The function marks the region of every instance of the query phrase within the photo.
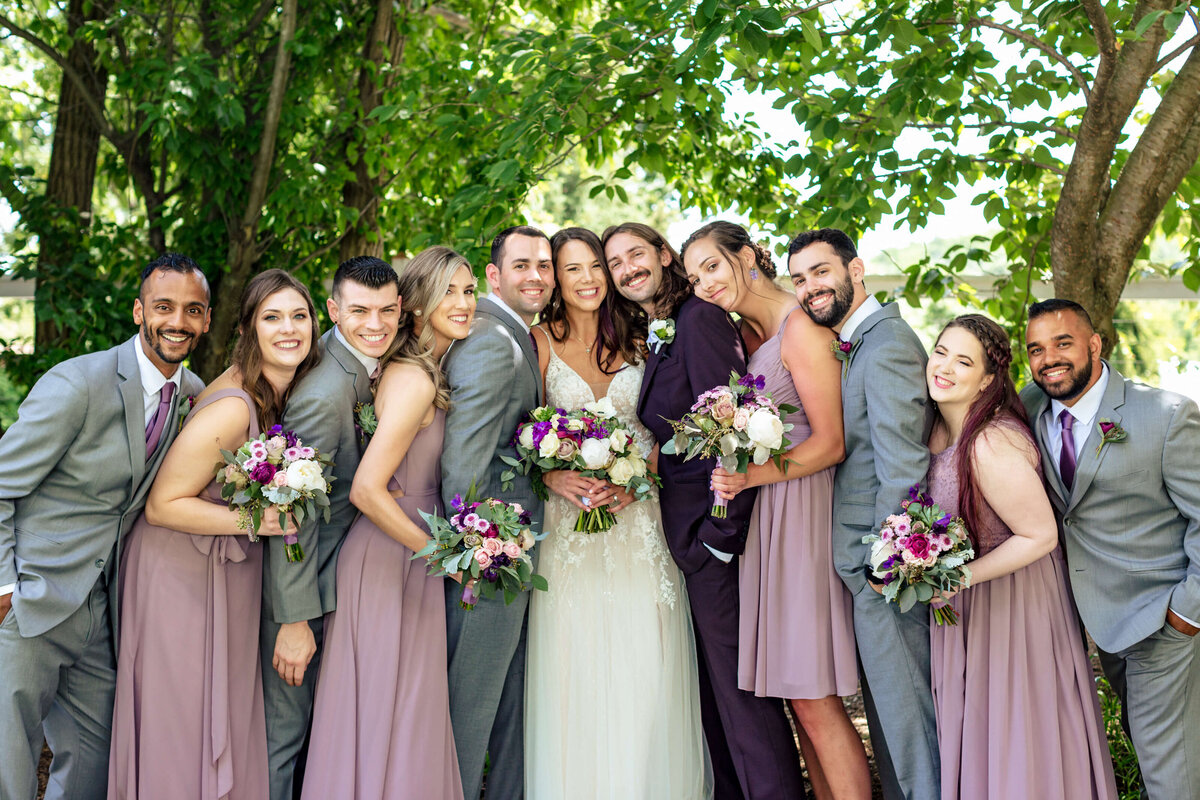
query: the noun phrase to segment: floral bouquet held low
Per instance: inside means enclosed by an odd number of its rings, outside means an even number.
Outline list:
[[[517,474],[530,475],[534,492],[544,500],[549,496],[541,475],[553,470],[574,470],[585,476],[603,479],[624,488],[638,500],[644,499],[660,480],[649,469],[632,436],[620,423],[610,400],[606,397],[587,405],[581,410],[569,412],[545,406],[532,410],[530,421],[518,426],[514,445],[520,458],[500,457],[510,468],[501,474],[502,485],[507,491]],[[588,533],[608,531],[615,523],[615,516],[604,505],[580,512],[573,530]]]
[[[769,393],[763,391],[765,378],[749,374],[741,377],[731,371],[729,385],[713,388],[701,394],[691,408],[691,412],[678,421],[667,420],[675,431],[673,438],[664,443],[661,452],[670,455],[682,455],[685,461],[698,457],[717,459],[721,467],[728,472],[746,473],[750,462],[760,465],[771,459],[783,470],[782,457],[792,446],[784,434],[794,426],[783,421],[783,417],[799,409],[789,405],[774,403]],[[712,518],[726,518],[727,500],[716,496],[711,511]]]
[[[216,465],[216,481],[221,487],[221,495],[239,515],[239,525],[248,531],[251,541],[256,541],[263,514],[270,505],[278,510],[280,527],[284,532],[285,554],[291,563],[303,561],[304,554],[295,531],[287,531],[287,513],[293,513],[298,524],[320,512],[327,523],[330,517],[329,489],[332,477],[326,475],[326,469],[332,465],[329,457],[302,443],[293,431],[284,431],[281,425],[275,425],[266,432],[245,443],[235,452],[221,449],[222,461]]]
[[[941,592],[957,591],[970,585],[971,577],[967,564],[975,555],[962,519],[944,512],[915,486],[909,490],[909,498],[901,503],[904,513],[889,516],[879,532],[863,537],[862,542],[871,545],[869,567],[873,575],[883,582],[882,593],[886,600],[898,603],[902,612],[908,611],[916,602],[929,603],[938,598]],[[934,621],[940,625],[956,625],[959,617],[952,607],[946,605],[932,609]]]
[[[545,591],[549,588],[545,577],[534,574],[530,551],[541,536],[530,531],[531,517],[518,503],[506,503],[497,499],[473,500],[474,486],[465,501],[456,494],[452,501],[453,514],[447,519],[421,511],[433,537],[431,541],[411,558],[426,558],[432,574],[464,573],[461,607],[471,611],[480,597],[489,598],[499,589],[503,591],[506,604],[510,604],[520,592],[529,589]]]

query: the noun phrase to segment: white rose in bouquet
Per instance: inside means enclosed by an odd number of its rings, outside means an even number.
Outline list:
[[[746,432],[751,442],[760,447],[769,450],[774,450],[780,447],[783,438],[784,428],[782,421],[773,413],[764,409],[757,409],[751,415],[747,427]]]
[[[303,492],[308,491],[325,490],[327,486],[320,463],[310,460],[303,460],[294,462],[288,466],[286,473],[288,487]]]
[[[642,477],[646,475],[648,471],[647,462],[636,453],[630,455],[625,458],[630,464],[633,470],[635,476]]]
[[[873,572],[878,571],[880,564],[894,554],[894,549],[890,541],[878,540],[873,543],[869,559],[869,563]]]
[[[538,446],[538,455],[543,458],[548,458],[553,457],[557,454],[559,446],[559,437],[549,432],[543,438]]]
[[[635,469],[629,458],[621,458],[615,460],[609,469],[609,477],[613,484],[626,487],[635,475]]]
[[[630,438],[629,434],[623,429],[617,429],[611,433],[609,438],[611,442],[613,450],[619,452],[623,452],[629,444]]]
[[[531,450],[533,449],[533,425],[527,425],[522,428],[519,437],[519,442],[522,447]]]
[[[574,431],[582,431],[585,427],[583,420],[575,419],[571,419],[566,426],[567,430]]]
[[[580,452],[585,463],[586,469],[603,469],[609,466],[613,459],[613,455],[608,438],[600,439],[585,439],[581,447]]]

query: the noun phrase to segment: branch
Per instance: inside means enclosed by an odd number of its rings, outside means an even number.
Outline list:
[[[1110,59],[1117,54],[1116,36],[1102,4],[1099,0],[1079,0],[1092,26],[1100,52],[1102,64],[1105,59]]]
[[[988,18],[973,18],[966,23],[967,27],[985,27],[995,29],[1006,33],[1036,49],[1040,50],[1048,57],[1068,70],[1077,86],[1083,91],[1085,98],[1089,95],[1091,90],[1087,80],[1083,73],[1063,55],[1048,44],[1029,33],[1003,23],[996,22]]]
[[[821,0],[803,8],[791,10],[783,13],[781,15],[785,21],[802,15],[826,5],[831,4],[835,0]]]
[[[1187,50],[1192,47],[1200,43],[1200,34],[1197,34],[1183,43],[1173,51],[1159,60],[1154,67],[1154,72],[1157,72]]]

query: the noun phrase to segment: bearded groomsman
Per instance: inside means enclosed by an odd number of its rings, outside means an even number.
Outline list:
[[[929,609],[919,604],[905,614],[871,587],[867,571],[868,549],[861,537],[878,530],[889,515],[897,513],[911,486],[925,482],[929,456],[926,440],[933,419],[925,384],[926,351],[895,303],[883,305],[865,291],[865,266],[850,238],[840,230],[827,228],[798,234],[789,245],[789,271],[799,303],[813,320],[834,330],[843,346],[842,394],[846,458],[837,468],[834,487],[833,559],[838,573],[854,597],[854,628],[859,655],[861,682],[873,747],[886,799],[935,800],[940,794],[939,756],[930,677]]]
[[[1195,464],[1200,448],[1200,415],[1193,400],[1127,380],[1100,357],[1102,343],[1086,311],[1073,301],[1052,299],[1030,306],[1026,340],[1033,382],[1022,394],[1042,453],[1051,499],[1059,515],[1071,583],[1080,616],[1099,649],[1102,665],[1123,703],[1146,790],[1152,800],[1200,797],[1200,661],[1195,638],[1200,620],[1200,483]]]
[[[178,431],[187,398],[204,390],[201,380],[181,366],[210,324],[209,287],[197,264],[185,256],[168,253],[145,266],[132,314],[140,332],[115,348],[74,358],[55,365],[36,383],[20,407],[18,420],[0,440],[0,713],[0,799],[30,800],[37,792],[36,771],[44,735],[54,755],[46,798],[73,800],[105,797],[114,694],[118,610],[117,575],[122,540],[145,505],[146,494],[164,455]]]
[[[452,346],[445,359],[445,372],[452,391],[451,408],[447,414],[441,463],[443,502],[448,509],[455,494],[465,494],[473,483],[479,498],[491,497],[520,504],[531,513],[535,526],[542,525],[542,505],[527,478],[518,476],[510,491],[501,489],[500,474],[508,468],[498,456],[517,457],[511,440],[524,415],[543,401],[543,385],[530,326],[549,301],[555,283],[549,239],[540,230],[524,225],[500,231],[491,244],[491,259],[485,269],[490,294],[478,301],[471,335]],[[487,797],[507,800],[524,796],[524,685],[528,592],[521,592],[509,606],[499,597],[482,600],[468,613],[459,606],[463,588],[457,581],[446,580],[447,632],[450,712],[465,798],[475,800],[480,794],[485,758],[490,757]]]
[[[271,800],[290,800],[302,781],[302,764],[297,764],[311,726],[315,686],[323,644],[324,615],[336,609],[336,558],[340,545],[357,513],[348,496],[364,445],[356,426],[356,405],[371,403],[374,378],[378,375],[380,361],[395,340],[400,310],[397,273],[385,260],[361,255],[341,263],[335,273],[327,309],[334,327],[321,338],[322,361],[293,388],[281,422],[305,443],[330,456],[334,464],[328,523],[318,516],[309,517],[299,526],[298,538],[304,554],[302,562],[288,562],[281,537],[266,537],[260,643],[262,656]]]

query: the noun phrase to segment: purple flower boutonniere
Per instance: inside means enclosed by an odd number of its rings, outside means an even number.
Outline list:
[[[1119,424],[1105,418],[1098,420],[1098,427],[1101,435],[1101,439],[1096,451],[1096,456],[1099,457],[1105,445],[1112,443],[1120,443],[1126,441],[1128,434]]]
[[[840,338],[836,338],[830,342],[830,349],[835,358],[842,363],[842,378],[844,380],[848,373],[853,356],[862,340],[854,343],[844,341]]]

